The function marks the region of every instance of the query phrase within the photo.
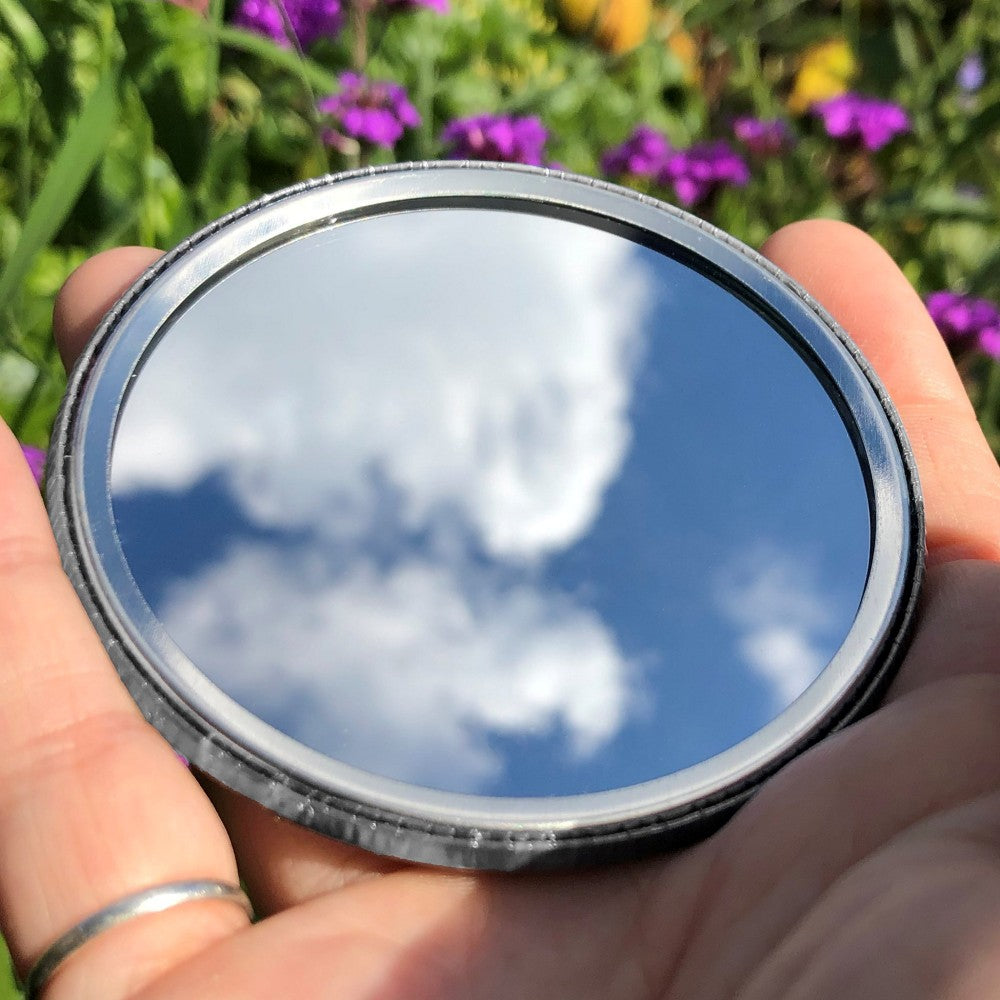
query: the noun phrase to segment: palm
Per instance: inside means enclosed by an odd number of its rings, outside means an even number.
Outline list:
[[[234,854],[263,920],[250,928],[233,906],[200,904],[125,925],[94,940],[53,981],[45,997],[331,997],[373,1000],[474,998],[756,1000],[904,998],[961,1000],[992,995],[1000,978],[1000,737],[1000,682],[990,658],[1000,639],[1000,479],[932,327],[904,281],[872,244],[850,231],[817,224],[783,232],[769,247],[773,257],[810,287],[859,339],[902,409],[924,478],[932,559],[919,632],[887,704],[873,716],[813,749],[778,775],[717,835],[684,853],[592,872],[538,876],[474,876],[409,867],[327,841],[283,822],[221,789],[208,789],[218,815],[155,735],[136,719],[43,540],[42,515],[20,496],[0,497],[0,662],[9,664],[0,717],[10,750],[0,770],[0,883],[5,931],[23,965],[74,921],[138,887],[181,877],[235,878]],[[89,293],[78,285],[63,297],[63,353],[71,357],[98,307],[130,274],[119,257],[115,277]]]
[[[232,967],[226,977],[233,996],[271,995],[252,991],[271,976],[270,991],[288,987],[301,974],[295,995],[401,998],[519,998],[741,1000],[984,997],[1000,962],[1000,933],[970,960],[969,945],[1000,926],[1000,862],[994,849],[1000,822],[1000,742],[995,721],[1000,710],[1000,679],[987,673],[1000,628],[989,616],[990,596],[1000,598],[1000,568],[971,562],[932,572],[923,628],[890,703],[873,717],[818,747],[787,769],[714,838],[682,854],[580,875],[475,877],[403,867],[286,909],[302,888],[269,866],[254,870],[282,914],[281,941],[305,941],[295,962],[278,964],[265,941],[269,924],[259,927],[260,940],[245,949],[231,940]],[[963,649],[965,676],[954,676],[953,664],[936,662],[939,626]],[[183,995],[205,972],[196,965],[153,996]],[[327,873],[341,882],[346,860],[366,866],[366,855],[334,847],[337,858]],[[253,806],[238,806],[242,824],[269,823]],[[317,981],[331,992],[309,993]],[[304,844],[312,838],[282,830]]]

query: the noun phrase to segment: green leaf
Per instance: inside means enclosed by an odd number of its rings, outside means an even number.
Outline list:
[[[48,45],[38,25],[18,0],[0,0],[0,21],[6,24],[11,36],[30,63],[35,66],[44,58],[48,50]]]
[[[109,72],[102,77],[87,99],[79,116],[69,128],[63,141],[30,208],[17,244],[6,267],[0,277],[0,314],[8,306],[14,293],[20,289],[38,252],[53,239],[65,221],[109,142],[116,117],[116,74]]]

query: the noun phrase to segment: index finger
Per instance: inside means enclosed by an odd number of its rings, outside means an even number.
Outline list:
[[[969,558],[1000,562],[1000,471],[980,428],[973,409],[944,342],[919,297],[885,251],[876,242],[855,228],[829,219],[795,223],[774,234],[763,247],[764,254],[794,278],[838,320],[872,364],[897,407],[915,455],[925,501],[929,561],[936,563]]]

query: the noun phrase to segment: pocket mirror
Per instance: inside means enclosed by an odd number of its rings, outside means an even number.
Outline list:
[[[918,588],[923,550],[921,505],[911,457],[888,399],[847,337],[797,286],[752,251],[680,211],[610,185],[529,168],[449,163],[372,170],[318,181],[260,200],[193,237],[155,265],[112,310],[74,373],[54,439],[48,498],[66,566],[132,695],[151,722],[198,768],[286,818],[368,849],[432,864],[505,870],[593,863],[681,845],[714,829],[785,761],[873,705],[900,657]]]

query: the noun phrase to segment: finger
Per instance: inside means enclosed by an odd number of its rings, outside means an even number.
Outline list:
[[[1000,616],[996,613],[1000,603],[1000,564],[973,560],[959,560],[936,566],[927,577],[922,598],[919,622],[904,664],[886,696],[887,701],[894,700],[928,684],[962,674],[1000,674],[1000,660],[995,653],[1000,643]]]
[[[926,506],[929,560],[935,563],[970,557],[1000,562],[1000,472],[976,420],[975,414],[943,341],[917,294],[883,249],[858,229],[826,219],[793,224],[779,231],[764,245],[764,253],[807,289],[840,322],[873,365],[897,407],[915,454]]]
[[[53,322],[54,336],[66,369],[71,368],[99,323],[117,299],[123,294],[142,272],[162,255],[160,251],[142,247],[122,247],[107,251],[90,259],[69,277],[56,299]]]
[[[258,924],[247,934],[228,939],[161,981],[144,1000],[160,1000],[203,995],[198,988],[215,971],[213,1000],[265,1000],[276,996],[366,998],[382,1000],[604,1000],[668,996],[668,974],[686,946],[690,921],[698,901],[702,870],[684,857],[566,874],[473,877],[467,873],[414,869],[355,884]],[[671,867],[669,893],[663,884],[662,869]]]
[[[55,939],[82,919],[125,895],[169,881],[193,878],[236,879],[236,865],[224,828],[199,787],[163,740],[142,719],[117,676],[61,568],[40,497],[12,434],[0,425],[0,715],[5,751],[0,757],[0,891],[3,931],[22,973]],[[46,999],[127,996],[157,975],[246,923],[246,917],[232,904],[206,901],[134,921],[99,936],[67,962],[46,992]],[[60,335],[69,352],[82,327],[71,322],[115,294],[98,260],[96,272],[85,266],[74,278],[60,305]],[[136,275],[121,269],[116,272],[125,284]]]
[[[362,849],[330,839],[279,817],[262,806],[213,782],[209,784],[209,795],[230,832],[241,873],[252,894],[257,912],[262,915],[272,914],[337,890],[356,882],[412,867],[407,863],[394,858],[376,855]]]

